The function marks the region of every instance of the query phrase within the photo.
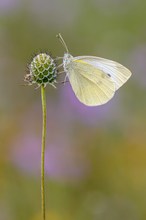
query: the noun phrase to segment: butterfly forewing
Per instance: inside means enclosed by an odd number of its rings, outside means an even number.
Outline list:
[[[74,61],[85,62],[93,66],[97,69],[101,70],[104,74],[110,76],[112,81],[115,83],[116,89],[116,90],[118,89],[130,78],[131,74],[130,70],[125,67],[117,62],[102,58],[98,57],[90,56],[79,56],[74,58]]]

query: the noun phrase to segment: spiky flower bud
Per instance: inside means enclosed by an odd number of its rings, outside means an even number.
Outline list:
[[[54,86],[54,82],[56,82],[57,72],[56,64],[54,60],[51,57],[51,56],[45,53],[41,53],[34,57],[32,61],[28,67],[29,69],[29,73],[27,74],[26,75],[24,80],[29,84],[27,85],[31,85],[36,83],[39,86],[46,86],[48,83]]]

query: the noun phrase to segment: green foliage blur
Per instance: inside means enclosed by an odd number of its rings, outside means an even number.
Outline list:
[[[47,106],[48,110],[47,127],[46,172],[46,186],[47,220],[146,220],[146,214],[146,96],[146,15],[145,11],[146,5],[146,0],[73,0],[0,0],[0,7],[0,220],[41,220],[41,214],[40,186],[41,134],[42,120],[41,109],[40,90],[32,86],[25,86],[23,79],[29,63],[34,55],[40,52],[51,52],[53,56],[63,56],[65,50],[55,36],[60,32],[64,38],[72,55],[89,55],[103,57],[120,62],[132,71],[133,75],[124,86],[117,91],[113,99],[105,105],[93,108],[84,106],[76,100],[69,84],[58,83],[57,90],[50,86],[47,87]]]

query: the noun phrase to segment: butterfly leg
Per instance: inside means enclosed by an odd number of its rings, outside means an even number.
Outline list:
[[[69,82],[67,79],[67,72],[64,79],[64,80],[65,81],[61,82],[65,84],[65,82]]]
[[[61,68],[63,65],[64,64],[61,64],[57,66],[57,69]]]
[[[58,83],[65,84],[67,82],[69,82],[69,80],[67,80],[67,75],[66,73],[64,80]],[[59,74],[65,73],[65,71],[61,71],[63,72],[59,72]]]
[[[65,73],[65,71],[61,71],[57,73],[59,74],[57,75],[63,74],[61,73]]]
[[[70,81],[68,80],[64,81],[64,80],[60,82],[57,83],[62,84],[64,84]]]

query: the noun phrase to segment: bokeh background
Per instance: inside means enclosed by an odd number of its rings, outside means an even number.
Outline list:
[[[24,86],[23,78],[26,73],[26,68],[34,54],[40,51],[51,51],[54,56],[63,56],[65,50],[55,37],[57,33],[61,32],[72,55],[93,55],[115,60],[128,67],[133,74],[129,81],[117,92],[112,100],[105,105],[93,108],[82,105],[75,97],[68,82],[64,85],[58,83],[57,90],[48,85],[47,92],[47,106],[48,110],[47,127],[46,165],[46,184],[47,220],[146,220],[146,214],[146,81],[146,0],[141,0],[33,0],[0,0],[0,220],[41,220],[40,199],[40,179],[41,129],[42,123],[40,89],[35,90],[33,86]]]

